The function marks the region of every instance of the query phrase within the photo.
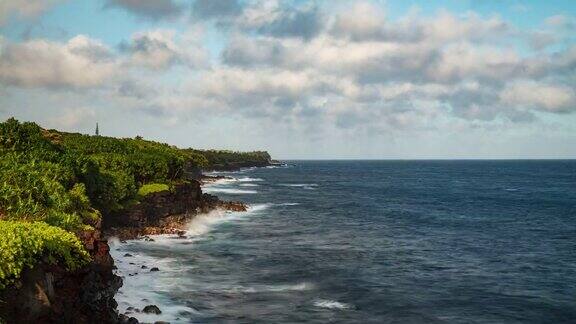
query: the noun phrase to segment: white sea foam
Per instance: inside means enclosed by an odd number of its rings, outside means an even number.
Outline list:
[[[187,225],[187,235],[192,236],[200,236],[211,231],[214,226],[223,222],[230,221],[249,216],[253,214],[258,213],[270,207],[270,204],[257,204],[248,206],[247,212],[233,212],[222,210],[214,210],[209,213],[196,215]]]
[[[207,193],[218,193],[235,194],[256,194],[257,192],[258,191],[252,190],[247,190],[231,188],[211,187],[206,187],[203,191]]]
[[[316,299],[313,303],[314,306],[322,308],[333,309],[341,309],[339,310],[349,309],[353,307],[351,304],[343,303],[337,301],[331,300],[320,299]]]
[[[187,227],[186,238],[177,238],[173,235],[157,235],[149,236],[155,241],[131,240],[123,243],[116,238],[109,238],[110,252],[115,261],[116,268],[115,273],[123,278],[123,285],[115,297],[118,304],[118,309],[120,313],[135,317],[141,322],[167,321],[173,323],[189,322],[186,313],[199,313],[196,310],[185,305],[179,304],[165,297],[171,291],[181,289],[176,279],[186,269],[177,259],[164,257],[154,257],[133,248],[142,245],[149,247],[167,246],[171,249],[187,248],[188,244],[198,240],[216,227],[218,223],[237,220],[241,218],[260,213],[268,208],[271,204],[256,204],[249,207],[247,212],[233,212],[221,210],[216,210],[206,214],[200,214],[193,218]],[[131,307],[141,310],[148,305],[157,305],[163,313],[156,315],[127,310]],[[161,270],[157,272],[149,271],[153,267],[157,267]],[[123,257],[127,253],[131,253],[132,257]],[[297,285],[291,289],[298,289]],[[142,269],[143,264],[147,269]]]
[[[264,168],[270,169],[283,168],[287,168],[291,166],[287,164],[282,164],[280,165],[275,165],[267,166]]]
[[[130,246],[143,243],[139,241],[129,241],[123,244],[115,238],[108,241],[111,246],[111,254],[115,260],[116,269],[115,273],[123,278],[123,285],[115,296],[119,312],[135,317],[142,322],[168,321],[172,323],[183,322],[181,313],[197,313],[195,310],[185,305],[179,305],[166,298],[165,294],[178,288],[174,283],[173,278],[182,270],[173,258],[157,258],[133,251]],[[158,315],[137,312],[128,308],[134,308],[141,311],[147,305],[157,305],[162,312]],[[157,267],[161,270],[157,272],[149,271],[153,267]],[[162,242],[146,242],[146,244],[162,244]],[[123,257],[125,253],[130,253],[132,257]],[[155,240],[159,240],[160,236],[155,236]],[[144,265],[147,269],[141,269]]]
[[[263,179],[259,178],[243,177],[241,178],[237,178],[236,180],[240,182],[253,182],[264,181]]]
[[[300,291],[304,291],[313,289],[313,285],[309,283],[303,282],[303,283],[280,285],[257,285],[248,287],[244,286],[235,286],[231,288],[223,289],[227,292],[255,293],[268,292],[279,292]]]
[[[309,184],[305,183],[300,183],[298,184],[280,184],[280,186],[301,188],[308,190],[315,190],[318,186],[318,184],[312,183]]]
[[[245,187],[256,187],[260,186],[257,184],[250,183],[244,183],[246,184],[241,184],[238,186]]]
[[[287,203],[282,203],[276,204],[279,206],[293,206],[300,205],[300,203],[294,202],[285,202]]]

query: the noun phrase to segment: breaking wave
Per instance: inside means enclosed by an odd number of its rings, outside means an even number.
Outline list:
[[[218,193],[235,194],[255,194],[258,192],[254,190],[248,190],[229,188],[210,187],[206,187],[203,191],[207,193],[215,193],[220,192]]]
[[[314,306],[322,308],[333,309],[340,309],[338,310],[350,309],[354,307],[350,304],[343,303],[336,301],[332,300],[318,299],[313,302]]]

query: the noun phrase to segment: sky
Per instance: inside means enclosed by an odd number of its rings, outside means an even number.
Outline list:
[[[301,1],[215,0],[0,0],[0,121],[12,117],[25,121],[35,121],[43,127],[92,134],[98,121],[101,135],[121,137],[141,136],[183,147],[241,150],[267,150],[277,159],[465,159],[576,158],[576,0],[525,1],[515,0]]]

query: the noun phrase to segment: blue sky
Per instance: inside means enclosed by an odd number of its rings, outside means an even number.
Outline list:
[[[112,0],[72,1],[8,0],[0,4],[0,120],[13,116],[49,127],[91,133],[97,120],[104,135],[132,137],[138,135],[184,147],[221,148],[240,150],[265,149],[280,158],[576,158],[576,32],[576,3],[572,1],[466,0],[425,1],[366,1]]]

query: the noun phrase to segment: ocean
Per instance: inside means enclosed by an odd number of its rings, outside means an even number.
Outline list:
[[[112,253],[125,284],[116,296],[121,313],[150,304],[157,305],[163,313],[157,315],[131,313],[141,321],[166,321],[176,323],[576,323],[576,161],[289,161],[288,166],[249,169],[221,174],[235,178],[206,186],[204,190],[227,200],[241,200],[251,205],[247,213],[215,212],[194,218],[184,239],[168,235],[154,237],[154,241],[135,240],[124,243],[112,242]],[[158,267],[160,271],[151,272],[141,266]],[[133,257],[123,258],[129,252]]]

